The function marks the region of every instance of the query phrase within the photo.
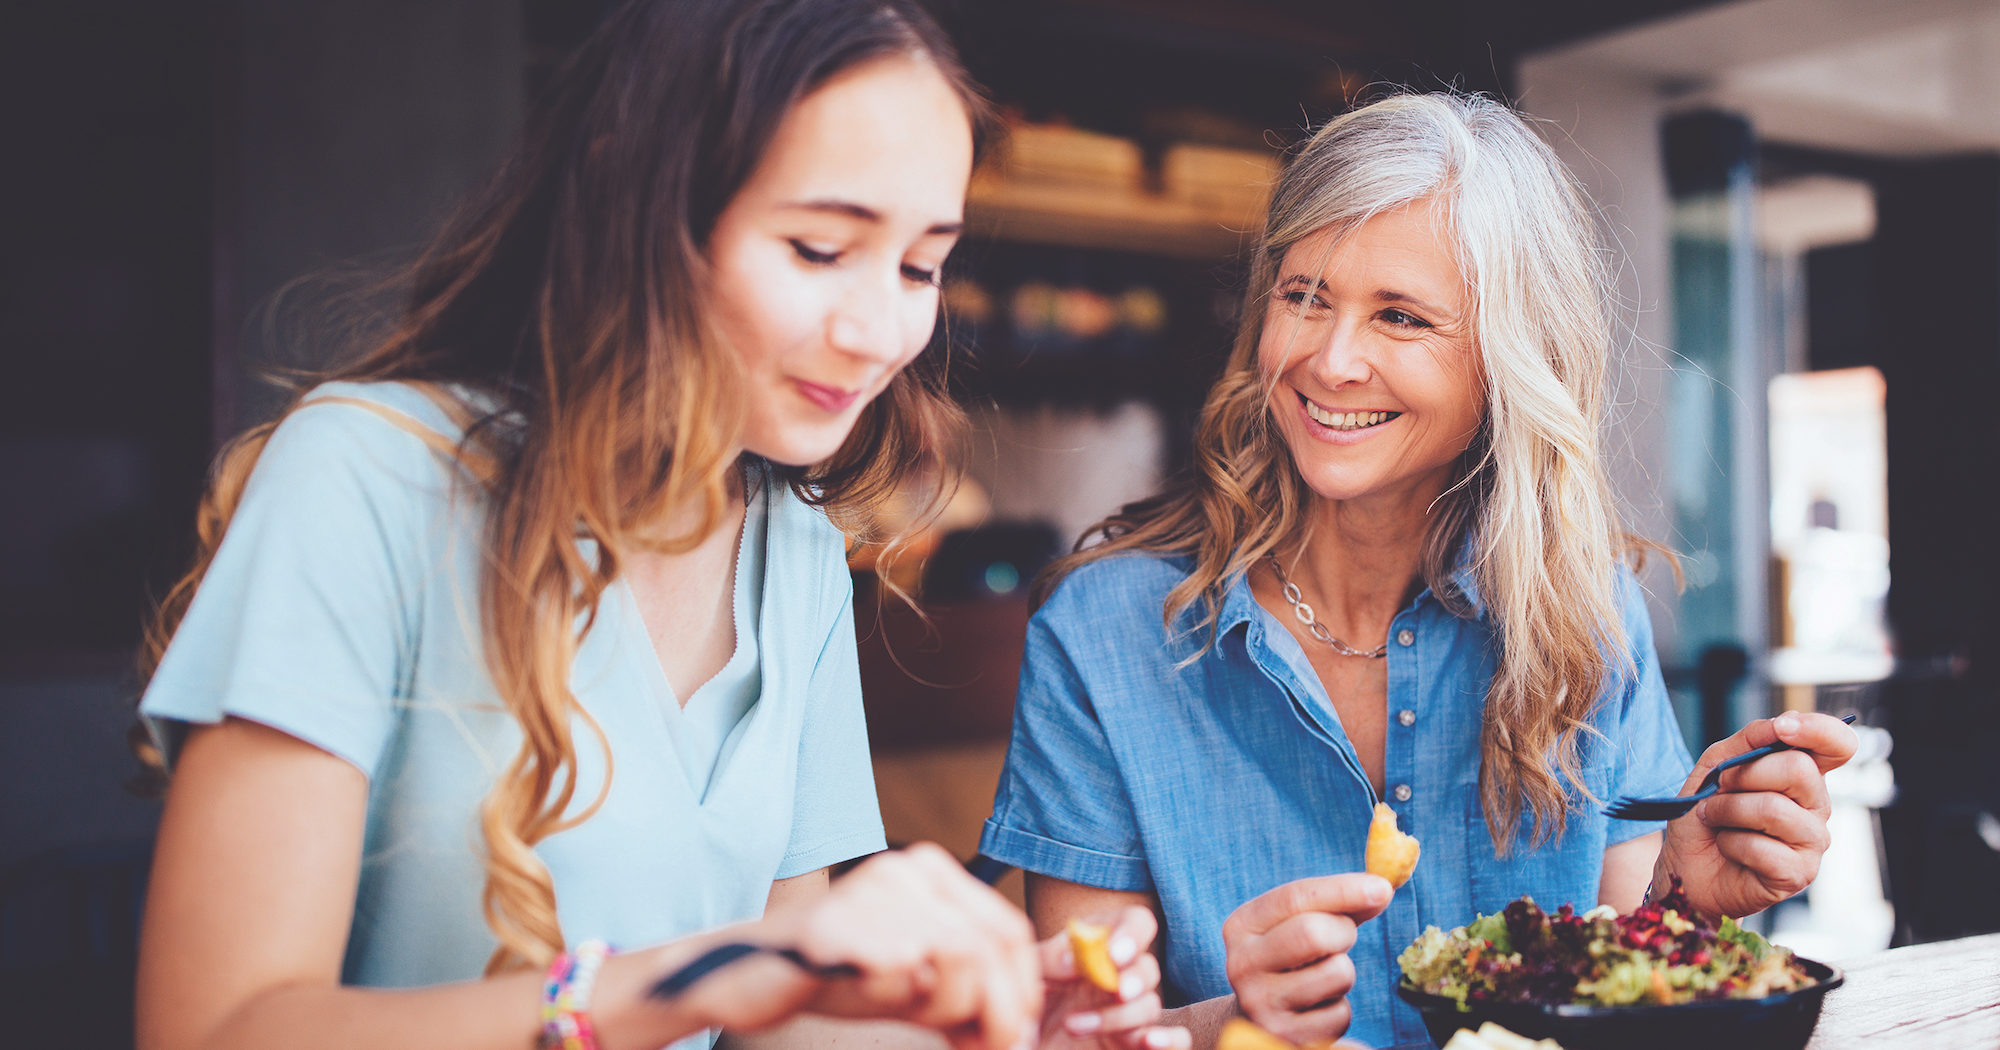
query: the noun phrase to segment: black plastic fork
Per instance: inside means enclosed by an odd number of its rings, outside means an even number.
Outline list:
[[[1603,811],[1605,815],[1613,819],[1641,822],[1673,820],[1685,814],[1695,805],[1717,793],[1719,789],[1719,777],[1725,770],[1748,763],[1770,754],[1794,749],[1792,745],[1780,741],[1765,747],[1757,748],[1717,765],[1703,780],[1697,790],[1690,794],[1663,798],[1640,798],[1626,797],[1616,800]],[[1852,724],[1856,715],[1850,714],[1840,720]]]
[[[828,978],[854,977],[862,973],[857,966],[845,963],[821,964],[811,960],[795,948],[743,942],[729,942],[711,948],[653,984],[647,992],[652,999],[672,999],[708,974],[743,958],[757,954],[773,954],[816,976]],[[981,855],[966,864],[969,872],[991,886],[1013,868],[1009,865]]]

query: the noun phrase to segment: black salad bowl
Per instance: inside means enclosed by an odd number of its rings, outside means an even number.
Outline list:
[[[1399,980],[1396,994],[1420,1010],[1432,1040],[1441,1047],[1460,1028],[1475,1029],[1488,1020],[1529,1038],[1552,1038],[1568,1050],[1799,1050],[1809,1041],[1819,1017],[1825,996],[1845,980],[1840,968],[1804,958],[1798,960],[1815,983],[1806,987],[1762,998],[1705,1000],[1672,1005],[1597,1006],[1473,1003],[1462,1009],[1453,999],[1423,992]]]

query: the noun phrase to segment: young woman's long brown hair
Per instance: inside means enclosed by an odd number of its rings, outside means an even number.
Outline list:
[[[1199,418],[1193,467],[1160,495],[1127,506],[1087,532],[1077,551],[1051,565],[1037,582],[1037,600],[1082,564],[1131,550],[1184,555],[1193,569],[1170,593],[1163,614],[1169,631],[1183,612],[1202,602],[1194,628],[1211,636],[1227,588],[1266,555],[1304,543],[1308,508],[1314,499],[1268,415],[1271,383],[1257,360],[1267,302],[1287,250],[1326,227],[1351,231],[1375,215],[1425,199],[1440,201],[1470,287],[1487,418],[1457,467],[1454,486],[1431,507],[1419,565],[1422,581],[1461,615],[1471,610],[1449,584],[1462,551],[1470,552],[1477,587],[1501,650],[1484,709],[1480,782],[1486,820],[1498,853],[1508,853],[1527,815],[1538,843],[1566,826],[1565,781],[1588,799],[1578,741],[1609,674],[1628,662],[1614,585],[1617,557],[1659,547],[1624,535],[1597,447],[1612,329],[1610,281],[1588,200],[1552,150],[1503,104],[1475,96],[1434,94],[1394,96],[1338,118],[1312,135],[1282,175],[1251,262],[1241,327],[1230,357]]]
[[[578,722],[606,743],[567,685],[579,631],[631,553],[687,551],[722,522],[740,419],[737,360],[706,318],[704,243],[717,217],[751,174],[789,106],[838,73],[875,58],[914,54],[932,63],[958,90],[979,137],[986,109],[940,30],[912,0],[754,0],[748,4],[632,2],[611,14],[559,75],[518,150],[491,184],[459,212],[409,271],[407,303],[385,339],[317,379],[414,382],[450,398],[469,425],[457,452],[488,508],[480,584],[484,651],[493,682],[523,731],[521,745],[486,798],[481,819],[486,852],[485,915],[500,944],[488,971],[542,964],[563,948],[550,876],[532,851],[538,842],[591,816],[604,795],[575,810]],[[776,468],[797,494],[864,539],[874,511],[918,465],[943,489],[953,477],[941,459],[963,419],[945,392],[943,359],[925,353],[864,411],[848,441],[830,461],[807,469]],[[141,672],[150,678],[206,571],[275,422],[247,431],[223,449],[198,516],[196,562],[162,600],[146,636]],[[690,528],[664,532],[670,509],[701,508]]]

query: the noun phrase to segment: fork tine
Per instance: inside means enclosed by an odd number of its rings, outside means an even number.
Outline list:
[[[1697,800],[1672,799],[1664,800],[1624,798],[1615,802],[1603,812],[1612,819],[1641,822],[1671,820],[1685,813]]]

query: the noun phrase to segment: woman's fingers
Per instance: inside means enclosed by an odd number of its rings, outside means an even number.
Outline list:
[[[968,875],[949,853],[927,843],[910,849],[911,859],[941,916],[940,925],[957,933],[949,943],[958,950],[949,955],[949,965],[976,984],[971,1012],[978,1016],[986,1045],[997,1048],[1012,1047],[1026,1031],[1036,1028],[1041,1012],[1041,975],[1032,928],[1025,917],[990,889]],[[948,1023],[962,1018],[948,1011],[940,1020]],[[955,1011],[966,1005],[953,1000],[943,1005]]]
[[[1190,1031],[1183,1027],[1152,1027],[1125,1034],[1118,1040],[1119,1044],[1131,1050],[1189,1050],[1192,1046],[1192,1036]]]
[[[1844,764],[1852,758],[1858,746],[1858,738],[1850,726],[1831,716],[1817,713],[1786,712],[1773,719],[1756,719],[1731,736],[1712,745],[1704,751],[1685,784],[1685,789],[1693,789],[1716,765],[1747,752],[1781,741],[1809,755],[1822,774]],[[1761,764],[1765,758],[1751,764]]]
[[[901,1019],[936,1029],[967,1050],[1003,1050],[1016,1044],[1039,1023],[1042,989],[1039,962],[1028,921],[936,847],[925,846],[873,859],[840,881],[800,928],[799,945],[808,957],[820,962],[851,962],[863,971],[858,979],[832,983],[822,1008],[835,1014]]]
[[[1723,857],[1751,873],[1780,899],[1791,896],[1806,889],[1817,874],[1821,852],[1796,850],[1767,835],[1734,829],[1722,829],[1715,833],[1716,849]]]
[[[1156,1023],[1160,1018],[1162,1004],[1157,992],[1147,992],[1134,999],[1096,1010],[1078,1012],[1063,1020],[1063,1027],[1072,1035],[1081,1037],[1091,1035],[1114,1036],[1141,1030]]]
[[[1788,796],[1800,806],[1823,815],[1830,813],[1830,800],[1823,777],[1813,756],[1800,751],[1787,751],[1767,756],[1742,766],[1725,771],[1720,779],[1720,787],[1724,793],[1747,792],[1776,792]]]
[[[1308,1013],[1322,1008],[1344,998],[1355,984],[1356,974],[1351,957],[1343,953],[1325,958],[1307,967],[1273,977],[1274,1001],[1280,1008],[1296,1013]]]
[[[1859,739],[1851,726],[1829,714],[1788,712],[1771,721],[1775,737],[1813,756],[1822,774],[1843,765],[1852,758],[1858,749]]]
[[[1273,1033],[1294,1043],[1305,1043],[1309,1041],[1336,1039],[1347,1030],[1352,1020],[1351,1005],[1345,998],[1317,1010],[1285,1015],[1273,1024],[1258,1023]]]
[[[1307,912],[1292,917],[1260,937],[1257,958],[1266,972],[1293,970],[1313,964],[1329,956],[1347,952],[1356,941],[1356,924],[1346,916],[1319,912]]]
[[[1147,951],[1157,934],[1157,919],[1149,909],[1135,906],[1122,909],[1114,916],[1079,920],[1086,923],[1107,927],[1107,949],[1113,964],[1123,972],[1135,962],[1150,955]],[[1066,982],[1079,976],[1078,964],[1068,932],[1060,932],[1040,942],[1037,948],[1042,979]]]
[[[1129,966],[1136,960],[1150,956],[1149,950],[1158,934],[1158,919],[1149,908],[1131,906],[1121,910],[1112,925],[1108,946],[1113,962],[1122,968]]]
[[[1347,873],[1301,879],[1274,888],[1239,907],[1224,925],[1226,939],[1233,924],[1238,935],[1258,935],[1266,932],[1293,916],[1308,912],[1322,912],[1344,915],[1358,923],[1373,917],[1386,908],[1393,894],[1390,884],[1379,876],[1363,873]]]
[[[1819,812],[1805,808],[1788,795],[1773,791],[1718,794],[1699,804],[1696,811],[1697,818],[1712,829],[1737,829],[1764,834],[1792,848],[1823,852],[1830,841],[1825,817]]]

